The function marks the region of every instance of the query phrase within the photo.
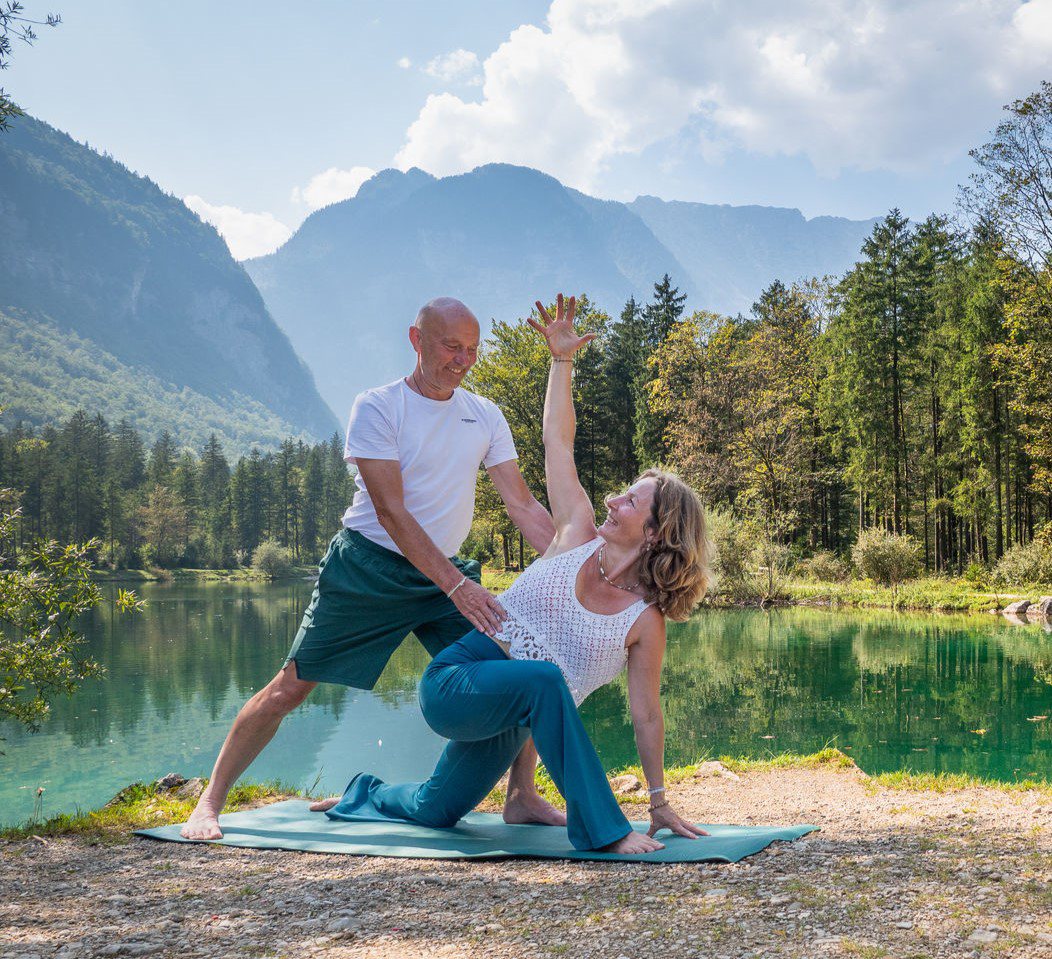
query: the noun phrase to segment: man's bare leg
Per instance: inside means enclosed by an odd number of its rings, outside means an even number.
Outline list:
[[[567,822],[565,814],[542,798],[537,792],[535,778],[538,755],[531,737],[525,744],[512,765],[509,776],[509,783],[502,817],[506,823],[513,824],[531,823],[558,826],[565,826]]]
[[[318,683],[298,680],[294,664],[288,664],[268,685],[258,692],[243,706],[230,730],[217,759],[209,782],[181,833],[185,839],[214,840],[222,837],[218,816],[233,785],[273,737],[285,716],[302,703]]]

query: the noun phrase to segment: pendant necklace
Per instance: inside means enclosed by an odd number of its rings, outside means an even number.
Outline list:
[[[602,579],[610,585],[618,589],[631,592],[640,585],[641,580],[631,586],[622,586],[610,580],[605,571],[603,565],[603,553],[605,543],[599,547],[598,554],[598,569]]]

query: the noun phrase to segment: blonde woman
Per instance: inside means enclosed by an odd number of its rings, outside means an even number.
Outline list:
[[[572,454],[576,423],[570,386],[573,358],[596,334],[577,335],[573,328],[575,299],[558,295],[554,321],[538,301],[540,321],[529,321],[546,339],[552,357],[543,421],[548,492],[557,534],[550,547],[500,598],[509,616],[495,638],[475,630],[435,657],[422,676],[418,694],[425,718],[434,730],[450,740],[432,776],[424,783],[388,784],[365,772],[353,778],[343,797],[314,804],[334,819],[408,822],[448,828],[489,794],[531,733],[540,756],[567,803],[568,836],[575,848],[641,855],[664,847],[652,836],[663,827],[690,839],[706,833],[679,816],[666,799],[663,777],[664,724],[659,695],[660,675],[666,639],[665,617],[683,621],[703,594],[710,580],[704,511],[696,495],[674,475],[649,469],[622,494],[607,499],[607,519],[596,529],[592,505],[580,483]],[[647,835],[633,832],[612,791],[576,710],[588,693],[614,679],[626,666],[630,707],[639,756],[648,785],[650,825]]]

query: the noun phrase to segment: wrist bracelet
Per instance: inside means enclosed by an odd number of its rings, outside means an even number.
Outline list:
[[[665,787],[661,786],[656,788],[648,789],[648,794],[652,796],[656,794],[662,793],[666,791]]]
[[[652,814],[656,811],[662,808],[669,806],[669,802],[666,798],[666,800],[662,802],[657,804],[653,804],[648,807],[648,812]]]
[[[468,578],[465,574],[458,583],[450,590],[446,594],[448,598],[452,598],[453,594],[462,586],[464,585]]]
[[[573,363],[573,358],[571,357],[563,358],[552,356],[552,362],[559,363]]]

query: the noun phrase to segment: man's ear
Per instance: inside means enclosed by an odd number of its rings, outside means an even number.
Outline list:
[[[421,334],[420,330],[417,326],[413,325],[408,328],[409,339],[415,351],[419,353],[420,346]]]

